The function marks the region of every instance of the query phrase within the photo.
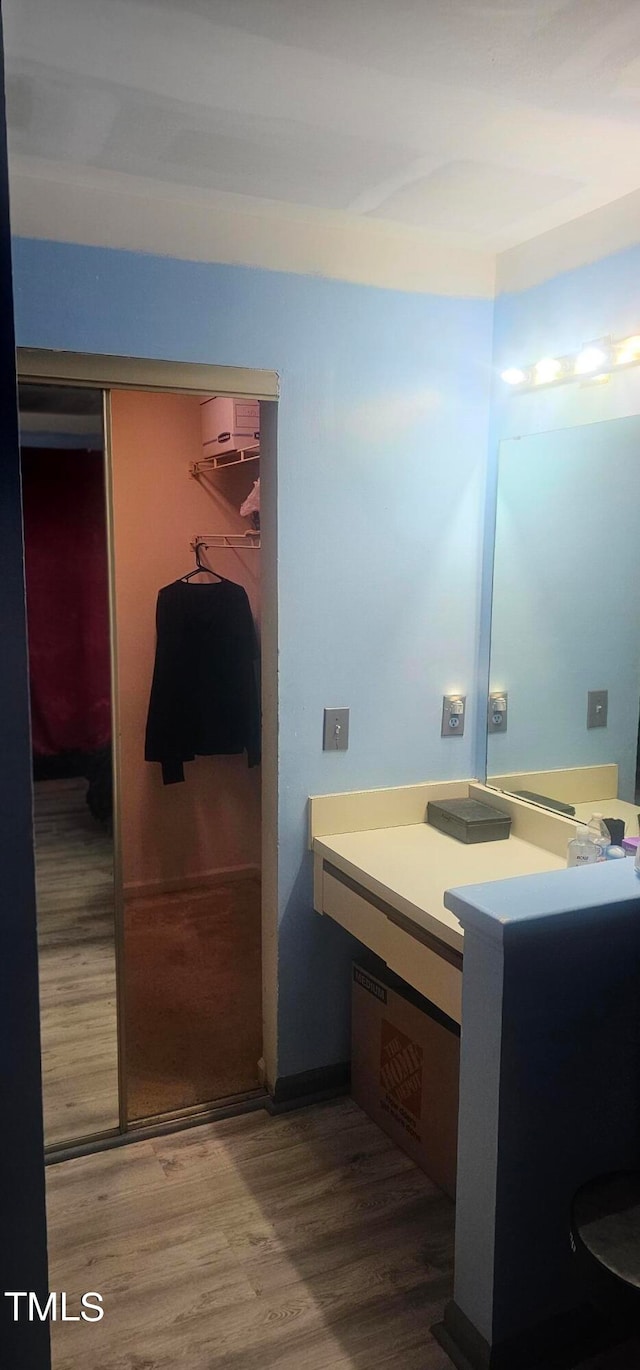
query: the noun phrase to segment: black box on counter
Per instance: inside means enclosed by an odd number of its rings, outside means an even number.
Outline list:
[[[482,802],[471,798],[461,798],[447,801],[429,801],[427,808],[427,821],[430,825],[461,842],[468,844],[508,839],[510,833],[511,817],[500,810]]]

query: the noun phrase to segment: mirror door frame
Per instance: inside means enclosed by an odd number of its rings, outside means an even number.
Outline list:
[[[261,560],[262,630],[262,925],[263,1055],[259,1069],[266,1089],[275,1082],[277,1059],[278,790],[277,747],[278,692],[277,659],[277,409],[280,379],[275,371],[98,354],[91,354],[19,347],[16,352],[18,381],[99,389],[103,392],[104,457],[107,503],[110,618],[114,797],[114,845],[115,945],[117,991],[119,1128],[46,1148],[49,1160],[74,1152],[91,1150],[108,1139],[139,1136],[146,1131],[166,1131],[171,1122],[203,1120],[217,1111],[215,1104],[170,1112],[160,1120],[133,1122],[127,1119],[126,1049],[123,1006],[124,960],[124,919],[120,809],[119,705],[117,683],[117,638],[115,618],[114,555],[110,391],[122,389],[168,393],[217,395],[261,401],[261,464],[264,475],[261,520],[263,555]]]

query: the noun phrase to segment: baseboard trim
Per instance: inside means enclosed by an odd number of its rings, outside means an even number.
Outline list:
[[[443,1321],[432,1326],[431,1331],[433,1338],[443,1349],[451,1361],[456,1370],[476,1370],[471,1361],[464,1355],[461,1349],[451,1336]]]
[[[525,1329],[521,1333],[490,1345],[453,1300],[445,1308],[444,1321],[431,1327],[433,1336],[446,1352],[457,1370],[571,1370],[586,1359],[621,1344],[621,1337],[590,1305],[586,1304]]]
[[[452,1299],[445,1307],[443,1322],[432,1329],[434,1335],[450,1357],[458,1370],[493,1370],[491,1357],[492,1349],[488,1342]]]
[[[229,867],[216,868],[198,873],[149,881],[133,881],[124,883],[124,895],[131,898],[176,893],[201,887],[210,888],[251,877],[260,879],[262,873],[258,864],[247,864]]]
[[[351,1071],[350,1062],[343,1062],[293,1075],[279,1077],[266,1104],[268,1111],[274,1114],[291,1110],[348,1093]]]

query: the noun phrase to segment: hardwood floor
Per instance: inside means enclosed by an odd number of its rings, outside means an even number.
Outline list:
[[[53,1370],[178,1370],[325,1370],[372,1370],[452,1370],[448,1358],[429,1333],[451,1292],[454,1206],[348,1098],[272,1118],[262,1111],[48,1168],[50,1288],[76,1296],[93,1289],[103,1295],[105,1314],[101,1323],[53,1323]]]
[[[82,1137],[118,1126],[116,987],[114,939],[113,848],[112,838],[91,815],[85,803],[86,781],[74,780],[39,781],[34,788],[35,843],[45,1138],[47,1145]]]
[[[128,898],[125,909],[125,1009],[128,1118],[138,1119],[251,1091],[259,1087],[258,1062],[262,1052],[261,950],[261,906],[259,877],[252,874],[171,894]]]

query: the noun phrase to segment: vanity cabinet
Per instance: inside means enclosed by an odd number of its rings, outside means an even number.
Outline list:
[[[335,920],[406,982],[456,1023],[461,1023],[464,934],[458,919],[445,904],[445,891],[454,887],[565,867],[567,841],[574,828],[567,820],[519,801],[496,795],[474,781],[423,784],[410,787],[315,798],[310,801],[310,838],[314,860],[314,909]],[[465,845],[424,822],[429,801],[459,798],[490,799],[511,818],[511,836],[504,841]]]
[[[524,874],[559,872],[569,881],[576,872],[565,872],[567,834],[574,826],[564,818],[503,795],[494,795],[478,782],[464,780],[317,797],[310,801],[310,840],[314,864],[314,909],[342,926],[388,968],[372,976],[364,957],[358,983],[353,966],[352,1092],[355,1099],[447,1193],[454,1194],[456,1176],[459,1057],[462,1010],[464,932],[445,892],[491,880],[501,880]],[[511,819],[508,840],[466,845],[424,822],[430,802],[466,797],[494,804]]]
[[[462,953],[411,920],[405,913],[390,904],[340,870],[324,857],[320,856],[320,865],[316,879],[317,892],[316,909],[331,917],[387,964],[389,968],[457,1023],[461,1022],[462,996]]]

